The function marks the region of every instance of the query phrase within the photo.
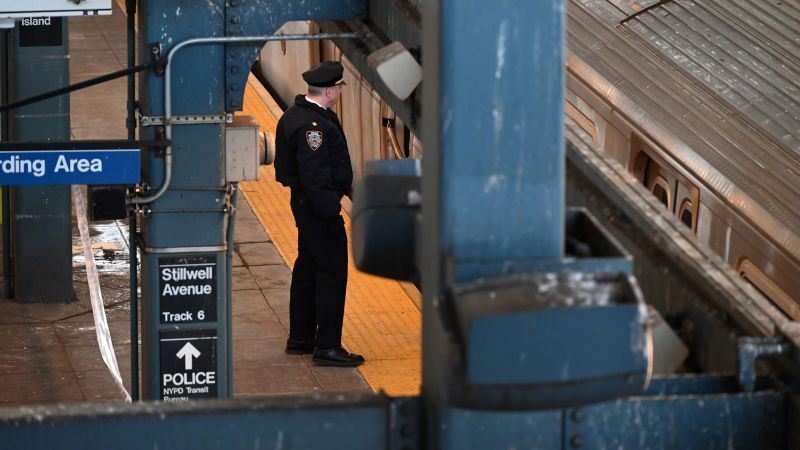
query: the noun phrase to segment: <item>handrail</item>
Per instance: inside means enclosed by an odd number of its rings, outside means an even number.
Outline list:
[[[165,70],[164,97],[164,107],[165,113],[164,117],[165,133],[167,144],[164,155],[165,176],[162,185],[157,192],[150,196],[131,198],[130,203],[139,205],[153,202],[162,196],[169,187],[172,176],[172,111],[171,96],[172,92],[171,83],[171,63],[178,51],[189,46],[198,45],[227,43],[265,43],[271,41],[300,40],[345,39],[351,39],[364,37],[363,33],[324,33],[320,34],[307,34],[251,36],[208,37],[187,39],[177,44],[168,52]]]

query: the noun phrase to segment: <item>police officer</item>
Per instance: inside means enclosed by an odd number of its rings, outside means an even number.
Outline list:
[[[319,365],[352,367],[364,363],[364,357],[346,351],[341,344],[348,267],[347,240],[339,201],[345,195],[350,196],[352,191],[353,173],[344,133],[337,116],[330,108],[339,100],[343,86],[343,67],[340,62],[326,61],[303,73],[303,78],[308,85],[308,95],[296,95],[294,104],[287,109],[277,124],[275,169],[277,181],[291,188],[291,207],[298,230],[298,256],[293,269],[290,293],[290,331],[285,352],[292,354],[313,354],[313,360]]]

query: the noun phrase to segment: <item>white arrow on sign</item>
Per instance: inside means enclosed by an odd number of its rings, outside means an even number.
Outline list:
[[[198,358],[202,353],[188,341],[178,352],[176,355],[179,359],[184,358],[185,370],[192,370],[193,364],[193,358]]]

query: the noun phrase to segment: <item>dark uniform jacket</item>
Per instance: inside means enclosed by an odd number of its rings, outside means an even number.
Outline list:
[[[306,100],[303,95],[297,95],[294,104],[288,108],[278,123],[276,133],[276,155],[274,163],[277,181],[291,188],[293,201],[309,201],[316,215],[324,220],[333,220],[338,217],[341,209],[340,200],[343,195],[350,195],[352,189],[353,175],[351,163],[343,130],[336,114]]]

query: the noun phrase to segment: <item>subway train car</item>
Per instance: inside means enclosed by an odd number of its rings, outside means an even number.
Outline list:
[[[603,0],[571,0],[568,4],[566,112],[622,165],[674,215],[793,320],[800,319],[800,97],[800,41],[796,40],[800,22],[800,8],[787,2],[674,2]]]
[[[675,2],[603,0],[569,0],[567,15],[567,90],[565,112],[664,205],[665,213],[676,217],[793,320],[800,319],[800,95],[800,43],[796,41],[796,30],[800,28],[800,10],[792,5],[765,3],[743,5],[743,0],[727,2]],[[363,172],[364,162],[373,159],[418,158],[422,155],[421,143],[331,42],[270,42],[262,50],[256,70],[278,101],[287,104],[306,88],[299,74],[321,60],[342,60],[348,86],[337,109],[347,136],[356,176]],[[286,24],[278,33],[313,33],[319,31],[313,22],[295,22]]]

